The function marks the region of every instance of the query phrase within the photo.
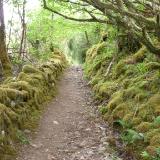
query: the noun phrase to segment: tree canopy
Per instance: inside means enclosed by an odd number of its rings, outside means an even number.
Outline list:
[[[148,0],[144,1],[145,0],[78,0],[74,1],[70,0],[43,0],[43,4],[44,8],[54,13],[67,19],[72,20],[83,22],[96,22],[108,24],[118,27],[118,28],[126,31],[134,36],[143,44],[153,53],[159,56],[160,54],[160,49],[152,39],[153,35],[159,42],[160,40],[160,0],[153,0],[152,2]]]

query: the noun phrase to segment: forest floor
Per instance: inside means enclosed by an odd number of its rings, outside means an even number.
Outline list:
[[[81,67],[71,67],[65,71],[61,81],[58,84],[58,93],[55,99],[48,106],[40,121],[39,126],[34,136],[29,136],[30,144],[23,146],[16,160],[114,160],[119,158],[115,158],[112,150],[109,146],[107,140],[107,126],[101,119],[98,115],[95,108],[91,94],[91,92],[87,84],[83,79],[83,73]]]

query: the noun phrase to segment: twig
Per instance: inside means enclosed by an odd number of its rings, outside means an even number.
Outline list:
[[[114,61],[114,58],[113,58],[108,67],[107,70],[106,74],[104,76],[106,77],[109,73]]]

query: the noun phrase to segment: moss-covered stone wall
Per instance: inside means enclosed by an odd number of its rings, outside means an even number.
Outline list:
[[[109,47],[109,44],[105,43],[101,43],[94,46],[88,50],[86,61],[84,68],[85,73],[86,77],[91,81],[89,82],[93,89],[96,99],[103,103],[100,107],[100,111],[107,122],[112,126],[115,124],[119,124],[121,127],[121,134],[120,138],[125,144],[127,149],[130,150],[132,147],[132,152],[136,154],[137,159],[151,159],[156,158],[160,156],[158,150],[160,147],[160,80],[160,63],[158,58],[151,53],[150,54],[144,46],[137,52],[132,54],[122,53],[118,53],[108,54],[105,48]]]
[[[55,87],[56,79],[61,72],[62,72],[66,65],[66,61],[64,56],[59,50],[55,50],[52,56],[49,61],[45,63],[38,66],[25,65],[22,70],[16,78],[9,78],[3,82],[0,86],[0,159],[5,160],[10,159],[10,155],[14,153],[14,142],[16,141],[19,131],[24,130],[26,126],[25,126],[27,121],[29,126],[29,123],[33,116],[36,112],[41,110],[42,104],[54,96],[55,92]]]

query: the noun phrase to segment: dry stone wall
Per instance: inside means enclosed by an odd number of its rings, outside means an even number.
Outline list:
[[[54,96],[55,92],[55,87],[56,79],[66,66],[66,62],[65,57],[60,51],[56,50],[55,51],[49,61],[36,67],[31,65],[25,65],[22,70],[16,78],[10,78],[4,81],[0,86],[0,159],[4,159],[6,160],[9,155],[13,152],[13,146],[14,142],[17,137],[18,130],[24,130],[25,122],[31,119],[34,112],[41,110],[42,104]]]

